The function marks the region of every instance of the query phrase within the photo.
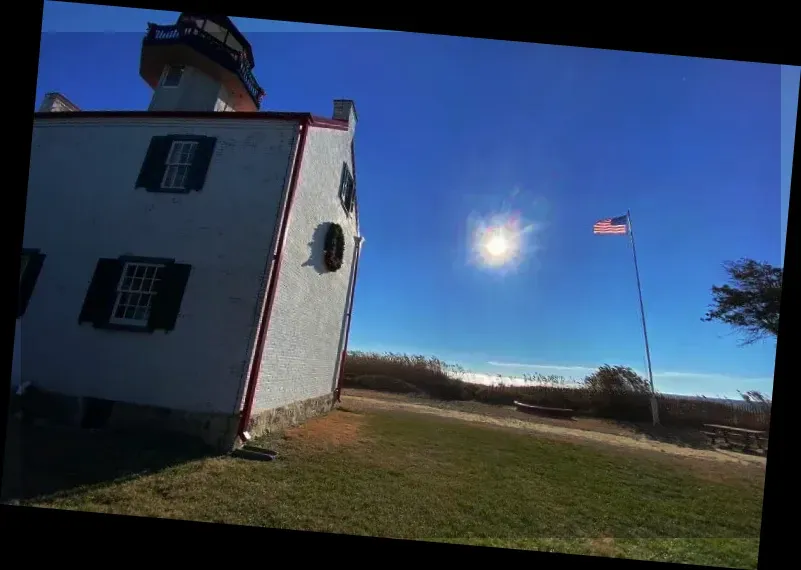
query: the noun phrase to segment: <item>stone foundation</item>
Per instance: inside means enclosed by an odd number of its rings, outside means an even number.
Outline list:
[[[313,417],[325,414],[333,409],[335,405],[335,395],[331,393],[323,396],[295,402],[284,406],[268,410],[257,411],[252,414],[248,427],[248,432],[253,439],[266,434],[272,434],[280,432],[290,427],[296,426]]]
[[[198,438],[217,451],[228,452],[241,445],[237,435],[240,414],[200,413],[85,397],[72,396],[30,388],[20,400],[22,409],[26,417],[34,421],[43,420],[59,424],[98,429],[106,428],[131,430],[164,431],[183,434]],[[335,405],[335,394],[331,394],[296,402],[274,409],[254,412],[249,423],[248,431],[252,438],[280,432],[289,427],[296,426],[310,418],[330,412]]]
[[[199,438],[206,444],[218,451],[225,452],[231,451],[235,445],[239,420],[239,415],[194,412],[116,402],[113,407],[113,411],[109,419],[108,426],[113,429],[132,429],[144,427],[184,434]]]
[[[42,420],[58,424],[99,429],[107,428],[111,429],[161,431],[178,433],[198,438],[214,449],[223,452],[233,450],[236,440],[239,415],[194,412],[85,397],[72,396],[31,388],[22,398],[22,407],[26,417],[33,421]]]

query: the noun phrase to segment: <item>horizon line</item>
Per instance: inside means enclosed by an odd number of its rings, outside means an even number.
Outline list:
[[[686,371],[660,371],[654,370],[652,375],[661,377],[684,378],[727,379],[734,379],[746,381],[773,381],[773,377],[745,377],[719,373],[698,372]],[[530,363],[505,362],[501,361],[487,361],[487,364],[494,366],[514,368],[541,369],[562,371],[566,372],[573,371],[595,372],[600,366],[569,365]],[[640,373],[637,367],[631,367],[635,371]]]

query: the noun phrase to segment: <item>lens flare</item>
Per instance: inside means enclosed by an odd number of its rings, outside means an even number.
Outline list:
[[[503,255],[509,250],[509,243],[505,236],[499,235],[490,238],[485,245],[488,254],[494,257],[498,257]]]
[[[544,199],[514,188],[508,197],[486,195],[487,203],[480,209],[485,211],[474,210],[467,216],[466,239],[467,264],[478,269],[487,270],[493,274],[503,276],[524,269],[538,269],[540,265],[539,253],[543,250],[544,235],[547,224],[544,220],[546,213],[542,210],[546,205]]]
[[[522,249],[523,235],[518,216],[513,215],[508,217],[500,216],[494,216],[491,220],[478,222],[473,235],[473,249],[479,263],[488,267],[498,267],[506,265],[514,261],[520,254]]]

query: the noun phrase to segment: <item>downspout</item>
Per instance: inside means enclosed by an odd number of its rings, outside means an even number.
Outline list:
[[[348,311],[346,315],[346,322],[345,335],[342,353],[340,359],[339,371],[335,393],[335,401],[340,403],[341,397],[341,388],[344,371],[344,367],[347,354],[348,341],[352,315],[355,292],[356,281],[358,273],[358,265],[361,253],[361,249],[365,238],[361,236],[356,236],[356,245],[354,253],[353,274],[349,294],[348,307]]]
[[[280,232],[273,259],[272,270],[269,275],[265,301],[255,345],[252,365],[248,377],[245,396],[238,429],[238,437],[246,444],[251,438],[247,430],[251,418],[261,361],[266,340],[266,336],[277,289],[290,217],[301,170],[307,136],[312,120],[310,116],[303,119],[300,124],[300,136],[283,213]]]

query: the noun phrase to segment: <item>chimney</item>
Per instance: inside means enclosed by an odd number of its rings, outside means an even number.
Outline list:
[[[76,112],[81,110],[61,94],[56,92],[52,92],[45,94],[44,99],[39,108],[39,112]]]
[[[347,121],[349,125],[349,130],[352,132],[355,128],[357,118],[355,104],[352,100],[342,99],[334,100],[334,107],[333,118],[335,119]]]

